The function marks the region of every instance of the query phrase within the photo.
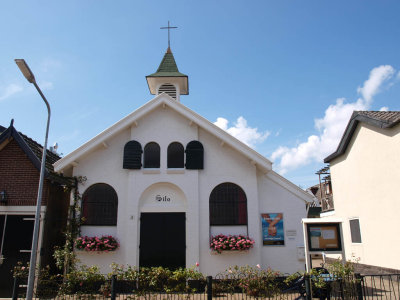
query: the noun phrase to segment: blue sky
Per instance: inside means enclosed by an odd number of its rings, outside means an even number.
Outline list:
[[[180,27],[171,32],[171,47],[180,71],[189,75],[190,95],[181,97],[182,103],[241,139],[274,162],[274,169],[296,184],[305,188],[318,182],[315,172],[323,166],[323,158],[335,150],[352,110],[400,110],[400,38],[400,1],[266,1],[189,1],[82,1],[14,1],[4,0],[0,6],[0,124],[7,127],[13,117],[16,128],[43,144],[46,115],[45,107],[33,86],[26,81],[14,63],[14,58],[24,58],[32,69],[52,108],[49,144],[58,143],[60,152],[65,155],[151,99],[144,76],[156,71],[167,47],[167,31],[158,29],[170,20],[172,26]]]

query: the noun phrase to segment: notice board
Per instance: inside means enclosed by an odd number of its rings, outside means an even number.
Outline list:
[[[309,251],[323,251],[327,252],[332,251],[342,251],[342,244],[341,239],[340,228],[338,223],[308,223],[307,226],[307,230]]]

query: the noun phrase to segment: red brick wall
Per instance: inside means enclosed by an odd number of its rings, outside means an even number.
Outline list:
[[[7,195],[7,205],[15,205],[19,206],[26,205],[36,205],[37,193],[39,181],[39,170],[37,170],[27,156],[15,141],[16,140],[11,140],[4,148],[0,150],[0,191],[5,190]],[[43,191],[42,205],[46,205],[49,193],[48,189],[48,185],[45,179]]]

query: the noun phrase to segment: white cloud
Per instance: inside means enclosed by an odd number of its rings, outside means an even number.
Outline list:
[[[227,132],[247,145],[254,148],[255,145],[262,142],[270,135],[270,131],[260,132],[257,128],[253,128],[248,125],[246,119],[240,116],[232,127],[228,127],[229,121],[226,119],[221,117],[217,118],[217,120],[214,124]]]
[[[359,87],[357,91],[363,96],[356,101],[349,103],[345,103],[345,99],[341,98],[337,99],[335,104],[330,105],[325,111],[324,117],[315,120],[315,128],[319,131],[319,135],[312,135],[308,137],[307,141],[303,142],[292,148],[284,147],[279,147],[272,153],[271,158],[277,165],[278,171],[282,174],[307,164],[313,161],[322,162],[323,158],[335,151],[341,138],[346,126],[353,111],[365,110],[369,109],[375,95],[379,92],[383,84],[393,77],[395,71],[393,67],[387,65],[377,67],[371,70],[369,78],[365,81],[362,87]]]
[[[369,79],[365,81],[363,86],[359,87],[357,91],[361,94],[363,98],[367,103],[371,102],[374,95],[379,92],[381,87],[382,83],[391,78],[396,73],[393,67],[389,65],[382,65],[371,70],[370,74]]]
[[[9,97],[10,97],[15,94],[23,90],[21,86],[12,83],[3,88],[0,87],[0,101],[4,100]]]
[[[383,107],[381,107],[379,111],[389,111],[389,108],[385,106]]]

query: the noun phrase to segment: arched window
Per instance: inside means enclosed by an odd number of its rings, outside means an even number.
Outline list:
[[[84,193],[82,197],[82,216],[84,219],[84,225],[97,225],[110,226],[117,225],[118,198],[116,192],[110,185],[103,183],[98,183],[89,187]]]
[[[168,146],[167,153],[167,168],[184,168],[184,148],[181,144],[177,142],[173,142]]]
[[[160,168],[160,147],[157,143],[153,142],[149,142],[144,148],[144,168]]]
[[[243,190],[237,185],[233,183],[222,183],[215,187],[211,193],[209,201],[210,217],[210,225],[247,225],[247,199],[245,194]]]
[[[204,152],[203,145],[198,141],[192,141],[187,144],[186,149],[186,169],[203,169],[203,162]]]
[[[142,148],[140,143],[136,141],[129,141],[129,142],[125,144],[124,150],[123,163],[123,168],[126,169],[140,169],[142,165]]]

